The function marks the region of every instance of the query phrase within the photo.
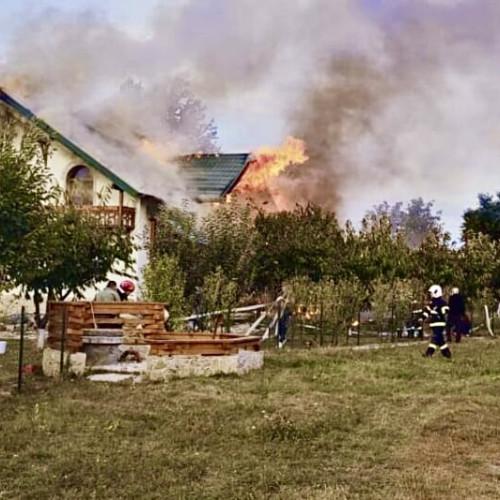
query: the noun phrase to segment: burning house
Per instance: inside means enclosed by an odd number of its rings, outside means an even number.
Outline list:
[[[290,137],[282,149],[264,149],[253,154],[200,154],[177,156],[172,159],[160,148],[146,138],[131,134],[129,142],[115,139],[107,126],[106,133],[97,126],[86,125],[84,133],[75,127],[63,134],[36,115],[9,94],[0,89],[0,105],[22,122],[32,121],[45,132],[50,141],[46,158],[47,165],[55,180],[63,190],[68,201],[102,220],[103,224],[120,226],[126,229],[137,242],[139,247],[134,257],[135,263],[134,274],[139,277],[140,271],[147,262],[147,254],[141,243],[145,234],[153,234],[155,223],[154,217],[160,204],[190,200],[198,204],[219,204],[235,197],[252,198],[255,202],[268,204],[269,208],[281,208],[282,202],[273,181],[288,165],[305,161],[304,143]]]

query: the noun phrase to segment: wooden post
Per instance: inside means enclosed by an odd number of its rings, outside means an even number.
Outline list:
[[[361,319],[361,311],[358,311],[358,322],[357,339],[357,344],[359,347],[360,343],[360,337]]]
[[[19,393],[22,389],[22,378],[23,368],[24,346],[24,338],[25,316],[25,309],[24,305],[21,309],[20,338],[19,352],[18,371],[18,382],[17,387]]]
[[[322,300],[320,303],[320,323],[319,342],[320,346],[323,346],[324,328],[324,305]]]
[[[67,312],[66,307],[64,304],[62,307],[62,325],[61,334],[60,357],[60,375],[61,379],[63,378],[64,364],[64,358],[66,330],[67,316]]]
[[[119,227],[123,229],[123,212],[124,196],[124,192],[120,188],[119,193],[119,198],[118,217]]]
[[[277,343],[278,348],[280,343],[279,334],[279,327],[281,316],[282,311],[281,310],[281,302],[278,300],[277,306],[278,308],[276,325],[275,326],[275,334],[277,338],[276,343],[277,341]]]

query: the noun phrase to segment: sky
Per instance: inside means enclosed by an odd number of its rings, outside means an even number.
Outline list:
[[[457,239],[464,210],[475,205],[478,192],[495,193],[500,185],[500,130],[495,117],[500,114],[500,72],[498,63],[500,9],[496,0],[296,0],[285,1],[207,0],[0,0],[0,57],[10,71],[27,58],[43,63],[46,56],[56,77],[59,70],[50,60],[64,48],[64,39],[53,42],[50,30],[30,39],[29,23],[49,12],[58,12],[53,21],[91,11],[95,16],[91,22],[111,27],[109,38],[98,36],[119,48],[115,54],[103,43],[103,65],[110,65],[112,58],[128,60],[132,66],[151,51],[151,65],[158,65],[164,51],[164,67],[174,66],[177,72],[191,72],[193,86],[217,124],[223,152],[253,151],[261,146],[280,145],[288,135],[298,136],[311,146],[311,165],[306,174],[295,175],[286,185],[293,197],[309,196],[355,222],[374,205],[386,200],[392,203],[421,196],[441,211],[445,227]],[[9,49],[15,36],[24,41],[24,48],[9,60]],[[164,76],[141,67],[146,76],[159,83]],[[109,70],[112,78],[123,76],[123,65]],[[88,94],[75,92],[74,99],[88,99]],[[179,6],[193,5],[180,15]],[[307,9],[308,4],[318,5],[318,9]]]

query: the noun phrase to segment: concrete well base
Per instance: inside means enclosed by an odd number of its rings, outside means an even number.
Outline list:
[[[146,369],[144,373],[144,379],[152,381],[166,381],[173,378],[195,376],[210,376],[218,374],[235,374],[242,375],[252,370],[263,368],[264,355],[263,351],[250,351],[240,350],[238,354],[227,356],[204,356],[196,355],[192,356],[186,355],[164,356],[149,356],[146,360]]]
[[[49,348],[45,348],[43,352],[42,367],[44,375],[51,377],[60,377],[60,361],[61,351]],[[69,373],[81,376],[85,373],[86,361],[86,354],[82,352],[72,354],[64,353],[64,366],[68,368]]]

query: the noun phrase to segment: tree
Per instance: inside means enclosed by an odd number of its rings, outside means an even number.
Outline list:
[[[455,262],[454,283],[469,299],[473,300],[478,298],[487,290],[491,291],[498,286],[500,247],[500,242],[493,240],[489,236],[484,234],[466,233],[464,245],[455,252]]]
[[[405,241],[404,235],[400,233],[394,234],[391,220],[387,217],[373,214],[364,218],[358,236],[350,238],[350,266],[355,274],[368,289],[372,281],[382,278],[391,284],[397,278],[404,278],[409,274],[410,250]]]
[[[208,312],[220,311],[225,317],[225,325],[228,333],[230,330],[232,310],[237,302],[238,299],[237,292],[238,287],[235,281],[228,278],[219,265],[214,271],[209,273],[205,276],[202,290],[203,296],[206,302],[206,307]],[[208,318],[213,327],[214,333],[217,325],[217,315]]]
[[[34,125],[28,126],[26,130],[20,137],[16,121],[11,115],[4,111],[1,117],[0,146],[0,285],[7,289],[12,283],[20,280],[20,269],[29,266],[31,250],[37,243],[38,233],[46,222],[47,205],[57,199],[58,192],[50,182],[49,172],[45,165],[39,142],[45,138]]]
[[[236,282],[240,293],[245,293],[249,291],[251,284],[253,259],[255,254],[255,245],[256,233],[254,223],[254,216],[250,207],[240,205],[235,202],[218,206],[202,221],[202,236],[205,246],[205,255],[207,267],[212,272],[220,267],[226,276]]]
[[[194,148],[193,152],[214,153],[219,152],[217,129],[214,120],[207,120],[206,115],[206,109],[201,100],[195,97],[192,92],[189,83],[185,80],[179,78],[174,80],[168,92],[167,105],[165,116],[165,121],[169,129],[183,138],[183,142],[189,147]]]
[[[214,120],[207,119],[205,107],[200,99],[195,96],[187,80],[180,78],[174,78],[167,86],[159,88],[155,87],[151,88],[144,87],[141,82],[129,78],[121,87],[123,96],[131,98],[133,102],[138,102],[142,99],[145,104],[154,103],[160,108],[164,128],[170,143],[176,143],[179,148],[187,153],[219,153],[218,136],[218,131]],[[146,105],[142,108],[147,109]]]
[[[165,255],[150,260],[144,271],[144,293],[145,299],[164,303],[168,305],[168,309],[173,320],[180,318],[187,310],[187,302],[185,298],[185,288],[186,282],[185,275],[179,264],[178,259],[174,256]]]
[[[2,286],[7,289],[18,286],[34,298],[38,323],[41,324],[40,304],[45,293],[50,298],[64,299],[72,292],[79,296],[82,289],[105,279],[108,273],[114,271],[126,272],[131,263],[133,243],[123,229],[106,227],[97,220],[79,211],[74,207],[57,206],[60,195],[45,165],[43,151],[39,144],[46,139],[33,124],[25,124],[25,131],[21,132],[19,125],[12,117],[6,116],[3,121],[0,139],[0,268],[2,272]]]
[[[386,217],[390,220],[392,228],[393,234],[404,233],[406,242],[410,247],[415,248],[421,244],[429,233],[437,230],[442,231],[441,220],[441,212],[433,213],[434,202],[425,202],[421,197],[410,200],[404,208],[402,202],[398,202],[392,205],[385,201],[378,205],[368,212],[367,216]]]
[[[434,283],[443,286],[453,285],[456,275],[455,251],[450,246],[450,234],[435,231],[428,234],[419,247],[413,250],[411,257],[411,268],[409,272],[410,277],[420,280],[426,288]]]
[[[19,285],[34,299],[37,322],[41,323],[40,304],[45,294],[49,299],[64,300],[71,294],[81,298],[83,290],[107,279],[108,273],[125,274],[132,264],[132,253],[134,246],[129,236],[120,227],[107,227],[94,217],[84,214],[72,206],[62,207],[53,206],[45,211],[45,219],[36,232],[36,240],[26,250],[26,258],[24,265],[20,266],[14,284]]]
[[[260,289],[269,287],[278,292],[282,282],[295,276],[306,276],[317,282],[323,277],[331,276],[337,279],[343,274],[343,260],[346,254],[343,233],[334,214],[314,205],[308,205],[289,212],[267,213],[261,212],[256,216],[255,227],[257,232],[254,265],[254,282],[256,287]]]
[[[496,241],[500,240],[500,192],[498,192],[495,199],[492,195],[482,194],[478,194],[479,207],[475,209],[470,209],[465,212],[463,216],[464,220],[463,227],[463,232],[464,236],[468,233],[481,233],[489,236]]]
[[[162,256],[175,257],[186,279],[186,297],[194,295],[196,288],[202,286],[204,277],[208,270],[207,261],[205,257],[206,251],[206,245],[196,213],[180,208],[162,206],[157,217],[157,228],[154,240],[150,242],[149,249],[150,259],[156,259]]]

